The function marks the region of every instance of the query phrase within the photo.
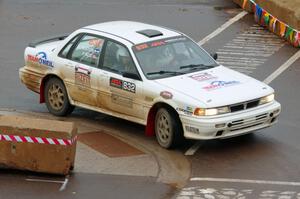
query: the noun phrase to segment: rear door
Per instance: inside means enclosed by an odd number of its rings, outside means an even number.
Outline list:
[[[83,34],[73,41],[68,44],[63,49],[59,55],[63,60],[62,62],[64,66],[62,71],[64,80],[68,86],[69,95],[71,96],[72,100],[91,106],[95,106],[99,107],[98,101],[99,91],[99,75],[100,77],[99,63],[102,52],[102,48],[105,41],[105,39],[96,35],[88,34]]]

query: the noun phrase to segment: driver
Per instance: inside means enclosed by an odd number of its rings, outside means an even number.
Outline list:
[[[118,61],[122,66],[123,68],[124,66],[124,71],[132,73],[136,73],[136,71],[131,58],[128,52],[125,48],[119,48],[118,52],[117,50],[117,55]]]

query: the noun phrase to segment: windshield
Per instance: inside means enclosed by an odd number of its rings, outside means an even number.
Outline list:
[[[175,37],[162,40],[140,44],[133,47],[133,50],[139,62],[141,68],[148,79],[156,79],[173,76],[180,75],[197,71],[212,68],[219,65],[200,47],[196,43],[185,37]]]

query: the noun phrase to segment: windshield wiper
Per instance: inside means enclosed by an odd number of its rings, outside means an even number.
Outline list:
[[[173,71],[169,71],[161,70],[159,71],[151,72],[147,73],[147,75],[151,75],[162,74],[160,75],[165,74],[172,74],[176,75],[187,74],[183,72]]]
[[[181,66],[180,69],[191,68],[192,69],[197,68],[201,68],[206,69],[214,67],[216,65],[212,65],[198,64],[188,64],[190,65]]]

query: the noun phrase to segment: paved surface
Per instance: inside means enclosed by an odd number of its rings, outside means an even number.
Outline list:
[[[182,198],[299,198],[300,186],[296,186],[299,181],[300,169],[299,125],[300,117],[298,113],[300,95],[298,89],[300,71],[299,60],[272,82],[271,86],[275,88],[277,98],[284,107],[278,124],[271,128],[259,131],[252,135],[225,140],[201,142],[200,147],[192,157],[183,155],[195,142],[189,141],[180,149],[170,151],[160,148],[154,138],[148,138],[143,135],[145,127],[90,111],[78,109],[69,118],[55,118],[49,115],[43,105],[39,105],[37,95],[30,92],[19,83],[17,71],[23,64],[23,51],[26,45],[34,39],[71,31],[81,26],[108,20],[127,19],[162,25],[177,29],[191,35],[195,40],[199,41],[239,12],[230,1],[215,0],[211,1],[195,0],[139,1],[135,0],[93,1],[71,0],[62,2],[45,0],[26,0],[22,1],[10,0],[1,0],[0,5],[0,66],[1,70],[0,77],[0,114],[17,114],[56,119],[74,121],[80,124],[80,134],[103,130],[143,152],[144,154],[127,157],[111,158],[82,143],[78,144],[75,170],[64,190],[58,191],[66,179],[25,173],[3,172],[0,176],[0,198],[33,198],[42,195],[46,198],[91,198],[104,196],[100,198]],[[255,25],[252,16],[245,16],[205,44],[205,48],[212,52],[218,52],[221,63],[261,80],[265,79],[291,57],[297,50]],[[26,181],[27,178],[60,181],[39,183],[32,181]],[[281,182],[280,186],[275,182]]]
[[[12,171],[5,172],[1,171],[0,180],[1,184],[0,189],[0,199],[13,198],[31,199],[34,198],[62,198],[66,199],[73,198],[105,198],[109,199],[122,198],[126,199],[139,198],[144,198],[148,199],[157,198],[170,198],[174,193],[174,188],[164,184],[156,182],[156,179],[152,177],[140,177],[118,176],[99,174],[88,174],[76,173],[69,177],[69,183],[64,191],[60,191],[65,178],[41,175],[36,176],[34,173],[20,173]],[[39,181],[40,178],[44,181]]]

